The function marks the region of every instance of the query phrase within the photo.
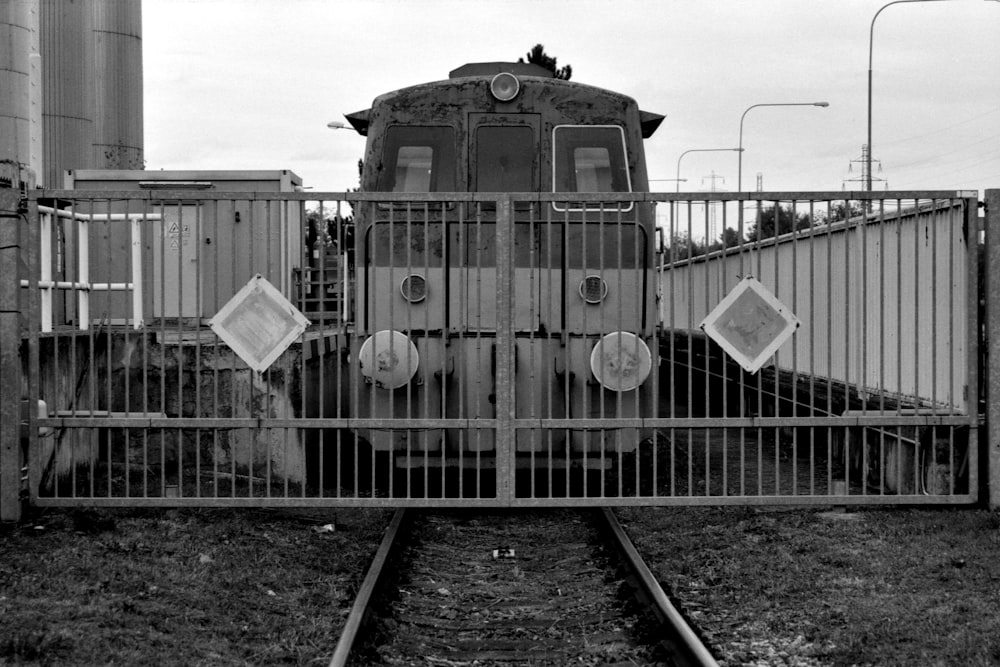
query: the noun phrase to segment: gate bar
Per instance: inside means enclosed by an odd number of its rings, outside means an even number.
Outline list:
[[[22,464],[20,454],[20,392],[21,388],[19,283],[20,237],[19,222],[24,218],[19,211],[21,196],[19,189],[0,190],[0,278],[0,328],[0,521],[15,521],[20,519],[20,472]]]
[[[991,509],[1000,508],[1000,335],[990,335],[1000,331],[1000,189],[986,190],[985,207],[985,274],[984,278],[985,292],[988,367],[987,402],[987,483],[988,502]]]
[[[513,461],[515,457],[516,437],[514,426],[515,414],[513,369],[514,365],[513,307],[512,280],[514,262],[513,258],[514,234],[514,208],[511,196],[507,193],[498,198],[496,212],[496,264],[497,278],[496,317],[497,321],[496,342],[497,351],[496,390],[496,430],[495,435],[496,467],[496,492],[498,501],[504,505],[511,506],[514,496],[514,486],[511,479],[514,470]]]

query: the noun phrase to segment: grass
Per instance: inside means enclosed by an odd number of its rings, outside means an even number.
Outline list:
[[[382,511],[338,513],[335,532],[317,532],[316,528],[334,521],[332,514],[305,516],[255,510],[147,511],[98,512],[49,513],[39,522],[17,528],[0,538],[0,664],[80,665],[115,664],[233,665],[252,664],[326,664],[336,643],[344,615],[385,524]]]
[[[748,508],[691,508],[622,511],[633,538],[663,582],[673,589],[686,613],[700,625],[725,665],[994,665],[1000,663],[1000,538],[1000,516],[983,510],[885,510],[858,512],[846,520],[812,510],[765,511]]]

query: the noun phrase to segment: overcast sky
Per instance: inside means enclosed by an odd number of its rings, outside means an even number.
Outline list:
[[[327,123],[369,106],[376,94],[445,77],[464,62],[514,61],[538,42],[562,65],[572,64],[574,81],[610,88],[635,98],[641,108],[667,117],[646,146],[652,190],[674,192],[679,157],[687,150],[738,146],[741,115],[752,105],[825,101],[831,106],[759,107],[748,112],[743,125],[743,190],[755,190],[758,173],[767,191],[861,190],[861,149],[866,140],[869,30],[873,17],[886,0],[464,0],[143,0],[143,37],[146,159],[148,169],[291,169],[316,191],[338,191],[357,186],[357,164],[365,139],[352,131],[327,129]],[[892,5],[879,14],[874,37],[873,149],[875,188],[973,190],[1000,187],[1000,2],[993,0],[944,0]],[[681,191],[737,190],[738,162],[736,152],[692,152],[681,159]]]

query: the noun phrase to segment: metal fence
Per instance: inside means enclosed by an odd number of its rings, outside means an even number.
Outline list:
[[[33,505],[171,505],[424,506],[972,503],[979,494],[979,270],[975,195],[954,192],[816,193],[573,195],[443,194],[421,195],[35,191],[21,219],[4,221],[6,249],[16,248],[19,286],[0,306],[15,304],[20,318],[0,320],[5,369],[2,404],[22,406],[17,444],[4,428],[2,492],[10,514],[12,484]],[[787,341],[767,317],[774,303],[797,323]],[[744,301],[732,300],[748,281],[754,286]]]

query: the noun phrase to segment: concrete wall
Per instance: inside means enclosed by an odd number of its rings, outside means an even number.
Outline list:
[[[667,329],[692,331],[744,276],[751,273],[803,322],[797,333],[779,349],[774,361],[780,369],[847,383],[865,394],[894,396],[963,413],[975,409],[975,389],[969,387],[969,360],[970,306],[968,275],[970,258],[966,237],[966,214],[960,203],[949,201],[935,206],[821,226],[768,241],[669,265],[661,274],[661,320]]]

